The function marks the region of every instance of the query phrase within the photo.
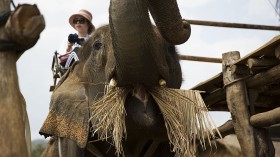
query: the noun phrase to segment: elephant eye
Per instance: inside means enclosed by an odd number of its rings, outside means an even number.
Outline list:
[[[102,46],[102,43],[98,42],[96,42],[93,46],[93,47],[95,50],[99,50]]]

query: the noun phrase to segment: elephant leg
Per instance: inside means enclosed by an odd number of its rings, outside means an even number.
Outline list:
[[[42,154],[41,157],[83,157],[84,155],[84,149],[78,147],[76,143],[73,141],[69,139],[65,138],[56,137],[52,137],[49,142],[49,144]]]

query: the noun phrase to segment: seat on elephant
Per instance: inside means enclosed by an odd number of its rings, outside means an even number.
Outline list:
[[[57,79],[61,78],[66,72],[68,69],[69,68],[64,68],[64,66],[60,64],[59,60],[58,53],[59,52],[55,51],[53,56],[53,60],[52,63],[51,68],[53,75],[53,83],[55,83],[51,86],[50,87],[50,91],[53,91],[55,88],[57,83]]]

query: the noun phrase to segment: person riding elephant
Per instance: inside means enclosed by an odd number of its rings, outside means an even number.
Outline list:
[[[78,12],[70,16],[69,21],[70,25],[77,31],[77,33],[71,34],[69,34],[68,39],[68,41],[64,41],[59,50],[58,51],[59,54],[64,54],[60,56],[59,55],[60,64],[66,68],[69,68],[72,63],[79,60],[76,53],[81,46],[84,41],[87,40],[92,33],[95,29],[95,27],[92,22],[92,14],[88,11],[84,9],[83,9]]]

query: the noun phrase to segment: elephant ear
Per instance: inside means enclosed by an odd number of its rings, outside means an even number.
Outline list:
[[[83,65],[84,64],[80,63],[75,66],[73,70],[68,70],[67,72],[59,83],[52,95],[50,103],[50,110],[48,115],[39,132],[42,135],[46,137],[51,136],[55,136],[68,138],[76,141],[79,147],[84,148],[87,142],[89,129],[89,117],[88,102],[87,97],[85,93],[85,88],[81,80],[79,72]]]

